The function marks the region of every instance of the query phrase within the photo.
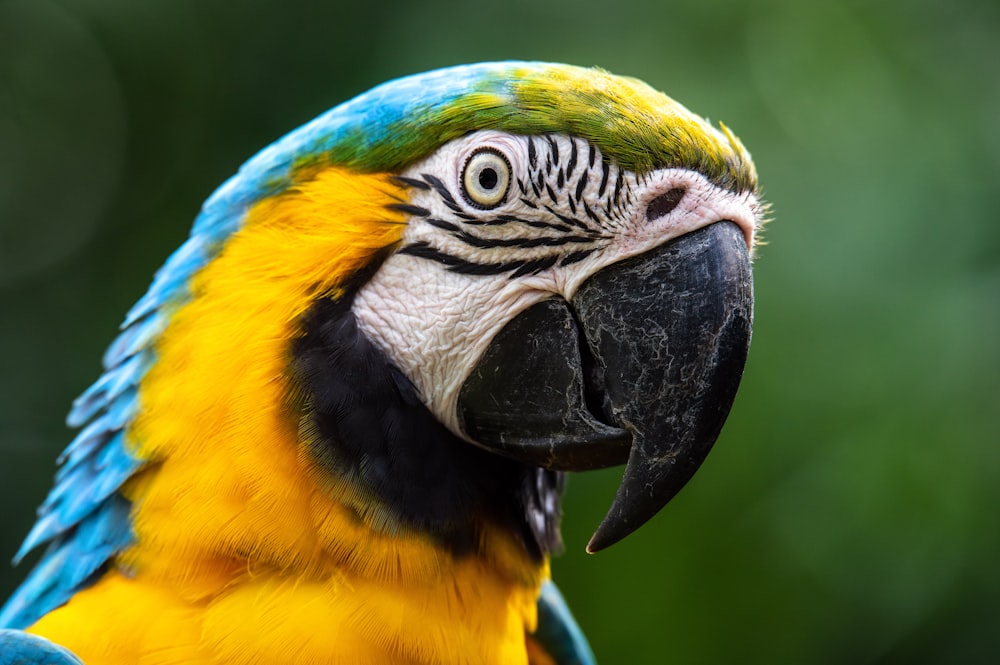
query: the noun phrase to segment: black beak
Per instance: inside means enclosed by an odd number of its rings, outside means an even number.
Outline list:
[[[750,340],[753,296],[749,255],[742,231],[732,222],[719,222],[681,237],[641,255],[607,267],[585,282],[571,302],[553,298],[526,310],[508,324],[491,343],[461,390],[458,407],[464,433],[482,446],[522,462],[557,470],[584,470],[627,463],[624,476],[610,510],[586,548],[592,553],[618,542],[652,517],[684,486],[707,456],[727,417],[741,378]]]

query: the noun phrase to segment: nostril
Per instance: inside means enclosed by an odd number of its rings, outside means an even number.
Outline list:
[[[651,201],[647,208],[646,216],[648,221],[652,221],[661,217],[672,211],[680,202],[684,197],[686,190],[682,188],[673,188],[662,194]]]

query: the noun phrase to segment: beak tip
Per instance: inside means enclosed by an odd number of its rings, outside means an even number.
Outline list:
[[[588,542],[586,550],[591,555],[608,548],[624,539],[645,523],[653,514],[639,516],[639,519],[632,519],[636,516],[628,514],[632,506],[622,505],[619,498],[615,502]]]
[[[601,537],[600,530],[599,528],[591,537],[586,547],[586,553],[593,555],[605,549],[614,542],[607,542],[605,538]]]
[[[587,554],[595,554],[612,546],[624,539],[636,530],[643,524],[641,523],[631,526],[625,526],[621,523],[616,523],[612,520],[606,518],[591,537],[586,547]],[[611,520],[611,524],[607,523]]]
[[[608,544],[602,536],[604,524],[602,523],[600,527],[592,534],[586,546],[586,552],[589,554],[594,554],[606,548]]]
[[[596,532],[591,538],[586,547],[586,552],[591,555],[595,554],[606,548],[609,544],[601,542],[598,538],[598,534]]]

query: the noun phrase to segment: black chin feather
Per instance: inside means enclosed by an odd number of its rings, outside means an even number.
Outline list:
[[[337,300],[326,298],[317,300],[301,322],[301,335],[292,346],[291,370],[295,385],[293,407],[304,426],[309,452],[325,472],[356,487],[383,504],[399,524],[429,534],[455,555],[469,554],[477,547],[479,527],[485,520],[513,533],[535,559],[562,547],[559,526],[563,474],[524,465],[496,455],[456,437],[435,418],[418,397],[415,387],[359,329],[347,296]]]

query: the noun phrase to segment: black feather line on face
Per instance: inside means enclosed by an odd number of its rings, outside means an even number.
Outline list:
[[[558,144],[553,136],[547,134],[545,137],[550,147],[550,164],[558,164],[560,161]]]
[[[578,153],[577,142],[575,139],[571,141],[571,150],[566,169],[566,179],[568,180],[571,178],[576,166]]]
[[[526,249],[542,247],[556,247],[571,244],[592,243],[594,239],[591,235],[584,236],[563,234],[556,236],[545,236],[502,238],[493,238],[477,236],[462,229],[454,223],[434,218],[428,218],[426,223],[446,231],[453,237],[467,245],[479,249],[508,248],[521,248]]]
[[[583,169],[583,170],[576,186],[574,196],[577,202],[580,202],[585,189],[589,181],[589,169]]]
[[[611,237],[608,230],[616,217],[627,212],[624,208],[632,199],[631,184],[625,180],[623,171],[601,157],[592,144],[571,137],[567,148],[564,138],[545,135],[539,138],[527,137],[527,171],[511,175],[522,195],[519,201],[531,209],[521,217],[509,214],[489,215],[487,211],[466,212],[458,202],[461,197],[449,189],[444,180],[430,173],[421,173],[420,179],[406,179],[418,183],[438,197],[445,210],[438,206],[423,207],[409,204],[395,204],[398,210],[404,205],[425,223],[444,231],[456,241],[475,250],[467,254],[446,243],[447,250],[435,239],[410,242],[400,252],[446,265],[449,271],[473,275],[494,275],[509,273],[511,278],[538,273],[553,266],[572,264],[596,251],[601,243]],[[590,206],[585,197],[593,170],[595,181],[600,168],[600,182],[597,195],[604,218]],[[595,246],[584,251],[574,250],[560,255],[530,251],[548,247],[570,247],[589,243]],[[566,208],[559,207],[562,193],[566,195]],[[587,151],[586,162],[580,161],[585,147]],[[553,232],[540,236],[532,230]],[[439,211],[435,217],[428,211],[432,208]],[[501,233],[493,230],[506,227]]]
[[[545,185],[545,189],[549,197],[554,204],[558,204],[558,198],[555,192],[551,186],[546,182]]]
[[[404,187],[410,187],[422,190],[426,190],[430,189],[430,185],[421,180],[398,175],[396,176],[392,176],[392,180]]]
[[[602,176],[597,195],[599,197],[603,197],[605,193],[610,173],[610,164],[606,160],[602,160]]]
[[[508,224],[522,225],[538,229],[549,229],[564,233],[573,231],[571,227],[565,224],[548,221],[542,221],[529,219],[525,219],[512,215],[506,214],[502,214],[493,218],[470,220],[466,223],[472,226],[502,226]]]
[[[535,561],[562,547],[559,531],[562,474],[523,465],[495,455],[455,437],[425,407],[412,384],[359,329],[348,298],[337,300],[318,299],[301,321],[301,334],[291,348],[291,371],[295,387],[291,394],[291,407],[301,423],[302,442],[319,467],[339,483],[347,483],[361,490],[359,501],[378,502],[377,512],[391,516],[392,527],[425,532],[456,557],[474,554],[481,541],[479,529],[484,520],[512,534]],[[361,515],[370,514],[373,505],[354,505],[344,500]]]
[[[386,208],[403,213],[408,215],[420,217],[426,217],[430,216],[431,212],[425,208],[411,204],[405,203],[393,203],[386,205]]]

